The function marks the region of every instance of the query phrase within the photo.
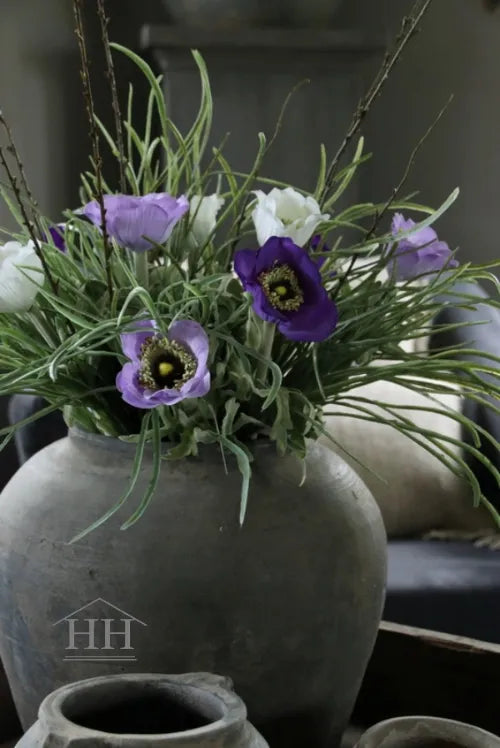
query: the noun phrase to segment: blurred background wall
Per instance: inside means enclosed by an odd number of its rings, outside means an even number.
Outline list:
[[[24,161],[29,182],[43,210],[56,220],[61,209],[76,204],[79,174],[86,166],[89,149],[85,117],[80,86],[78,53],[73,30],[72,0],[0,0],[0,106],[14,131],[16,143]],[[129,46],[137,46],[139,29],[143,23],[166,19],[159,0],[111,0],[106,4],[113,19],[110,35]],[[88,12],[89,38],[92,55],[97,64],[100,47],[92,13]],[[102,74],[94,78],[96,103],[100,112],[102,103],[107,104],[106,82]],[[9,223],[9,215],[4,205],[0,203],[0,227]],[[131,68],[118,63],[121,72],[128,78]],[[86,1],[83,6],[89,11],[93,9],[94,3]]]
[[[423,202],[437,205],[458,185],[461,191],[460,200],[439,220],[439,233],[453,246],[462,248],[459,256],[478,262],[499,258],[500,106],[500,5],[496,12],[488,12],[481,0],[434,0],[419,35],[411,44],[368,119],[365,129],[369,148],[375,155],[362,181],[362,193],[365,199],[378,199],[397,183],[411,151],[452,93],[455,97],[447,112],[419,153],[407,185],[408,191],[419,189]],[[383,16],[367,18],[359,9],[357,15],[372,24],[383,23],[385,35],[397,27],[398,19],[412,4],[406,0],[386,0]],[[380,5],[375,0],[370,3],[353,0],[359,8]]]

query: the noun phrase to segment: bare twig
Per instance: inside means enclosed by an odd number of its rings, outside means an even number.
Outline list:
[[[106,74],[110,87],[113,113],[115,122],[116,142],[119,158],[120,182],[120,190],[123,194],[126,190],[125,170],[126,164],[124,145],[122,122],[113,60],[108,31],[108,26],[109,20],[105,14],[104,0],[97,0],[98,15],[100,20],[101,34],[106,60]]]
[[[392,50],[388,51],[384,57],[381,67],[377,73],[368,91],[360,101],[342,142],[331,162],[328,169],[323,189],[319,200],[320,204],[324,202],[333,184],[338,164],[352,139],[359,129],[370,108],[380,93],[389,76],[402,54],[407,44],[415,32],[426,11],[433,0],[416,0],[414,5],[409,15],[404,17]]]
[[[424,144],[439,122],[449,107],[454,97],[452,94],[437,115],[426,131],[419,140],[412,151],[402,176],[398,183],[393,189],[391,195],[380,211],[376,214],[372,225],[365,235],[365,240],[368,240],[374,233],[383,217],[389,209],[400,192],[410,173],[419,150]]]
[[[407,179],[410,173],[416,158],[418,152],[435,128],[447,110],[454,97],[451,95],[426,131],[419,140],[411,153],[403,173],[399,181],[392,191],[390,196],[380,211],[375,216],[372,224],[365,234],[364,241],[368,241],[375,232],[381,220],[394,202]],[[351,258],[348,268],[339,282],[335,291],[334,298],[337,297],[342,287],[348,278],[353,268],[356,261],[355,253]]]
[[[87,51],[82,10],[82,0],[73,0],[73,7],[76,26],[75,32],[77,37],[81,61],[81,80],[89,124],[89,132],[96,175],[97,199],[100,208],[101,226],[104,246],[106,275],[109,296],[111,297],[113,289],[111,271],[111,246],[107,232],[102,173],[102,159],[100,151],[99,135],[95,119],[95,114],[90,77],[90,69]]]
[[[26,176],[23,164],[13,138],[12,132],[8,123],[4,116],[2,111],[0,109],[0,123],[3,127],[7,137],[7,149],[13,157],[21,180],[21,186],[24,190],[29,201],[32,211],[34,221],[37,228],[41,233],[38,217],[39,210],[37,201],[35,199],[29,187]]]
[[[26,207],[23,201],[21,190],[17,179],[10,167],[5,154],[5,149],[0,146],[0,162],[4,169],[21,213],[25,226],[33,242],[35,251],[41,262],[45,274],[53,291],[57,296],[57,285],[52,277],[40,244],[41,232],[38,237],[33,226],[33,222],[26,211]]]

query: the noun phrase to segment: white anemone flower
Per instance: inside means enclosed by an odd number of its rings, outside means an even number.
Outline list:
[[[217,215],[226,200],[215,193],[210,195],[204,196],[196,195],[190,198],[190,207],[191,237],[195,244],[199,246],[204,244],[216,226]]]
[[[320,207],[316,200],[310,196],[305,196],[288,186],[284,189],[274,188],[267,194],[260,190],[255,191],[257,202],[252,213],[253,220],[259,244],[261,247],[271,236],[288,237],[298,246],[303,247],[313,235],[318,225],[330,218],[329,214],[322,214]]]
[[[45,280],[41,261],[35,251],[34,243],[30,240],[25,246],[17,241],[10,241],[0,247],[0,312],[6,313],[26,311],[32,306],[39,289]]]

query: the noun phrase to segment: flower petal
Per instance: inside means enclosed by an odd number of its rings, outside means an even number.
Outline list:
[[[118,212],[110,216],[107,224],[109,233],[122,245],[134,251],[146,251],[152,248],[153,243],[161,244],[165,239],[170,227],[170,223],[164,211],[156,204],[143,204],[127,210]]]
[[[121,345],[123,352],[130,360],[135,362],[139,361],[142,346],[147,339],[154,335],[157,328],[155,320],[138,320],[133,323],[133,331],[120,334]]]
[[[106,226],[108,234],[122,245],[133,251],[145,251],[152,248],[154,243],[162,244],[167,240],[176,224],[189,208],[189,202],[185,196],[176,198],[166,193],[151,193],[141,197],[126,195],[105,195],[104,200],[106,215]],[[101,216],[100,207],[96,200],[85,205],[81,212],[97,226],[101,227]]]
[[[95,225],[101,226],[101,215],[99,203],[96,201],[91,201],[84,206],[81,210],[82,214]]]
[[[405,219],[402,213],[395,213],[393,216],[391,226],[391,233],[395,235],[395,234],[404,232],[409,231],[417,224],[411,219]]]
[[[300,193],[290,187],[280,190],[275,187],[271,194],[277,203],[277,212],[282,220],[287,223],[291,223],[298,218],[301,218],[310,213],[306,203],[306,198]],[[319,205],[313,200],[317,210],[319,213]]]
[[[136,364],[131,362],[125,364],[121,370],[117,375],[116,380],[116,386],[118,390],[122,395],[122,399],[130,405],[137,408],[146,409],[156,407],[156,403],[152,402],[151,398],[146,397],[144,388],[140,386],[138,379],[139,368]]]
[[[33,304],[40,287],[44,282],[44,275],[41,261],[36,253],[32,240],[25,245],[15,241],[11,241],[0,247],[0,312],[20,312],[28,310]]]
[[[244,286],[247,283],[256,282],[256,263],[259,252],[258,250],[244,249],[236,251],[234,258],[234,272],[238,275]]]
[[[49,233],[53,243],[56,248],[63,253],[66,253],[67,251],[64,234],[65,230],[65,224],[59,224],[55,226],[49,227]]]
[[[273,236],[283,236],[285,232],[285,227],[282,220],[276,216],[268,204],[258,204],[252,212],[252,217],[259,245],[264,245],[267,240]]]
[[[436,241],[427,248],[423,248],[418,251],[418,273],[423,274],[435,272],[442,270],[447,265],[450,269],[457,266],[458,262],[452,257],[452,253],[446,242]]]
[[[154,204],[162,208],[166,213],[171,214],[179,212],[182,217],[189,209],[189,202],[186,196],[182,195],[177,198],[167,193],[149,193],[137,199],[144,203]]]
[[[189,320],[178,320],[171,325],[168,331],[168,339],[179,343],[185,346],[192,354],[198,362],[198,366],[197,375],[200,367],[205,367],[208,359],[209,349],[209,340],[207,335],[203,328],[199,323]]]
[[[180,400],[188,397],[193,398],[202,397],[210,391],[211,383],[211,374],[207,371],[203,377],[195,377],[181,387],[179,393],[181,396]]]
[[[425,227],[402,239],[398,242],[395,251],[392,246],[388,249],[391,254],[387,266],[390,273],[394,272],[398,280],[407,280],[433,272],[438,272],[448,265],[451,269],[459,263],[454,259],[446,242],[439,241],[438,237],[434,229],[430,227]],[[391,228],[392,232],[395,236],[402,231],[411,230],[416,224],[410,219],[406,219],[398,212],[393,218]]]
[[[286,232],[287,234],[298,246],[303,247],[315,232],[319,224],[324,220],[327,220],[321,215],[312,215],[307,217],[303,223],[298,221],[289,225]]]
[[[283,335],[290,340],[306,342],[321,342],[330,336],[334,331],[337,325],[338,319],[338,313],[337,308],[333,301],[325,293],[324,297],[316,304],[312,306],[305,306],[296,312],[290,314],[286,322],[278,322],[278,328]]]
[[[201,196],[197,195],[192,197],[190,203],[191,231],[194,240],[197,245],[203,245],[211,234],[215,228],[218,212],[225,202],[223,198],[216,194],[205,196]]]
[[[258,252],[255,267],[255,280],[262,272],[271,269],[275,263],[282,264],[287,264],[294,266],[302,256],[308,257],[307,252],[297,245],[288,237],[281,237],[271,236],[265,243]]]

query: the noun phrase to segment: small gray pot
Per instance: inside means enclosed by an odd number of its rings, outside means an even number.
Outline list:
[[[361,738],[355,748],[500,748],[500,738],[477,727],[460,722],[446,719],[424,716],[409,716],[390,719],[379,723],[368,730]]]
[[[301,27],[320,26],[330,23],[341,0],[309,0],[305,3],[301,0],[162,0],[171,19],[176,23],[193,27],[202,27],[209,30],[220,29],[236,29],[240,28],[272,25],[284,27]]]
[[[56,690],[41,703],[38,721],[17,744],[17,748],[68,748],[73,745],[82,748],[179,748],[268,748],[268,744],[246,719],[246,707],[240,698],[234,693],[230,679],[204,673],[181,675],[132,675],[104,676],[73,683]]]

